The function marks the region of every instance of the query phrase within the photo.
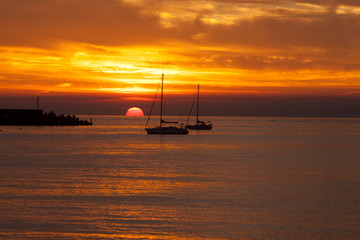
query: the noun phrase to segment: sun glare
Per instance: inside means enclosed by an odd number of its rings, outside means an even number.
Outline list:
[[[126,116],[144,116],[144,114],[142,110],[140,108],[136,107],[131,107],[133,108],[129,108],[126,113]]]

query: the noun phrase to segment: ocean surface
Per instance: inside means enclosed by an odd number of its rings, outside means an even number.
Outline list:
[[[207,117],[203,120],[213,120],[214,128],[210,131],[191,131],[189,135],[146,135],[144,128],[146,117],[102,116],[79,116],[83,119],[92,119],[95,126],[55,127],[11,126],[0,126],[0,239],[223,239],[260,240],[264,239],[293,240],[301,239],[360,240],[360,119],[303,118]],[[182,117],[171,117],[167,120],[175,119],[186,120]]]

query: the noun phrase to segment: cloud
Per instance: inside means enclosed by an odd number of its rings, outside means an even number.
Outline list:
[[[133,6],[114,0],[40,0],[14,0],[12,1],[0,0],[0,32],[2,36],[0,40],[0,44],[5,45],[24,45],[28,46],[52,44],[59,41],[70,41],[90,43],[100,45],[137,44],[151,43],[151,39],[156,39],[155,35],[161,30],[156,16],[141,13],[141,8]]]
[[[5,81],[9,88],[18,86],[30,89],[50,89],[65,82],[73,84],[69,88],[80,91],[97,91],[93,89],[147,88],[151,77],[160,76],[162,69],[166,69],[174,75],[178,75],[187,84],[195,79],[206,82],[216,89],[225,81],[227,86],[223,93],[235,86],[238,90],[246,85],[253,86],[326,85],[327,82],[339,86],[346,84],[352,87],[358,87],[360,63],[360,16],[355,7],[360,5],[358,0],[333,1],[329,0],[262,0],[256,1],[234,0],[181,1],[175,0],[13,0],[0,0],[0,54],[3,72],[1,78]],[[176,81],[177,88],[182,84]],[[313,79],[308,83],[305,79]],[[26,85],[31,80],[31,86]]]
[[[319,5],[328,6],[336,6],[345,5],[356,6],[360,6],[360,2],[357,0],[293,0],[294,2],[303,3],[315,4]]]
[[[160,45],[166,43],[179,41],[191,43],[213,45],[225,44],[229,45],[286,49],[294,47],[318,47],[330,50],[359,48],[360,34],[360,15],[337,15],[333,13],[316,13],[310,11],[308,6],[303,8],[288,3],[281,6],[285,1],[231,1],[172,1],[151,1],[151,8],[148,1],[127,2],[112,0],[14,0],[10,1],[0,0],[0,45],[15,45],[36,46],[49,45],[64,41],[88,43],[95,45]],[[321,6],[335,6],[347,4],[360,5],[359,1],[318,1],[293,0],[292,4],[305,3],[317,4]],[[235,18],[245,14],[253,18]],[[133,5],[139,2],[143,5]],[[274,7],[265,6],[270,4]]]

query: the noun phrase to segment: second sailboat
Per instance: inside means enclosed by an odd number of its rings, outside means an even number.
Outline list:
[[[194,125],[188,125],[186,126],[190,129],[199,130],[211,130],[212,128],[212,122],[210,121],[204,122],[199,120],[199,90],[200,88],[198,83],[197,99],[197,103],[196,120],[196,124]],[[189,117],[190,117],[192,109],[192,106],[190,112]]]

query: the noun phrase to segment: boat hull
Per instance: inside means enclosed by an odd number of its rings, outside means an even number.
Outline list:
[[[188,125],[187,128],[193,130],[210,130],[212,129],[212,125]]]
[[[168,127],[157,127],[155,128],[145,128],[147,134],[182,134],[184,135],[189,133],[187,129],[186,128]]]

